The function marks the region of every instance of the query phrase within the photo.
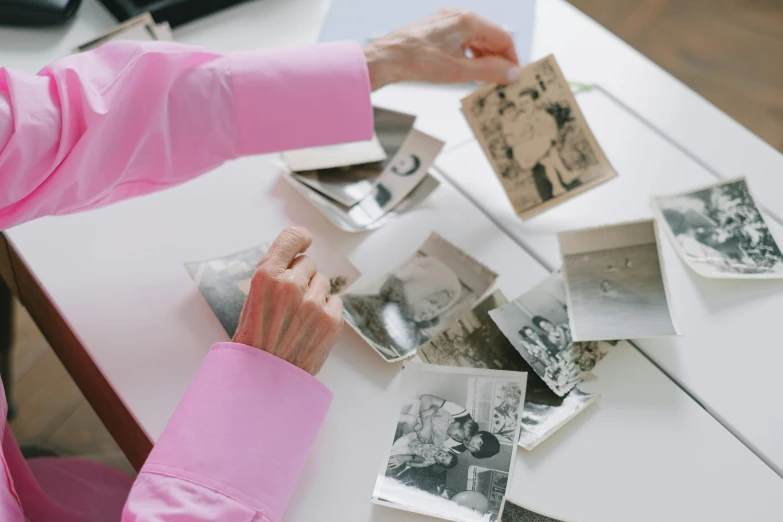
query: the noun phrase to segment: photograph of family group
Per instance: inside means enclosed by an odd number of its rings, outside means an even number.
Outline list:
[[[456,521],[496,521],[517,447],[518,422],[524,397],[526,374],[515,372],[442,367],[413,362],[406,365],[400,383],[400,410],[394,413],[397,422],[388,453],[381,466],[373,496],[376,503]]]

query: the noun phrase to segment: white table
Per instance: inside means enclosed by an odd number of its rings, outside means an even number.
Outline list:
[[[368,276],[382,273],[404,259],[432,230],[440,233],[501,274],[497,285],[509,296],[517,295],[541,281],[547,270],[448,182],[412,213],[371,234],[351,235],[337,231],[278,179],[276,157],[256,157],[234,161],[201,178],[176,189],[75,216],[43,219],[6,232],[11,244],[130,413],[153,440],[158,437],[211,343],[227,337],[183,268],[181,263],[233,252],[266,241],[284,226],[295,222],[309,227],[318,238],[331,241]],[[578,521],[741,520],[780,520],[783,515],[783,481],[633,347],[620,344],[597,368],[598,379],[584,387],[602,395],[598,403],[533,452],[520,452],[509,496],[538,509]],[[371,504],[369,499],[392,421],[386,406],[391,403],[400,366],[384,363],[352,331],[346,331],[319,377],[335,392],[335,403],[320,434],[286,516],[289,521],[334,520],[431,520]],[[80,22],[65,32],[56,49],[43,48],[16,63],[32,70],[112,23],[100,7],[86,0]],[[177,38],[195,44],[201,38],[225,49],[238,48],[242,39],[218,17],[174,33]],[[263,0],[272,24],[283,24],[298,17],[306,0],[297,0],[298,10],[288,11],[283,0]],[[461,152],[459,128],[453,128],[451,155]],[[439,118],[423,117],[420,125],[436,130]],[[377,93],[393,103],[393,91]],[[254,3],[234,13],[253,13]],[[230,11],[219,16],[234,21]],[[0,29],[0,42],[9,37]],[[265,33],[260,26],[251,36]],[[446,92],[440,102],[450,103]]]

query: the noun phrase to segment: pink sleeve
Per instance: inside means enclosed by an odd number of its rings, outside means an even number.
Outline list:
[[[219,520],[223,522],[278,522],[282,516],[299,474],[331,401],[331,393],[309,374],[265,352],[235,343],[219,343],[213,347],[137,478],[125,507],[123,522],[186,522]]]
[[[184,182],[238,156],[367,139],[372,135],[372,120],[369,79],[363,51],[357,43],[332,43],[300,48],[267,50],[225,55],[180,44],[161,42],[116,42],[90,52],[63,58],[35,75],[0,68],[0,230],[41,216],[69,213],[156,191]]]

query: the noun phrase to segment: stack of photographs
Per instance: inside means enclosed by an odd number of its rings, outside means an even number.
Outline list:
[[[552,391],[493,321],[489,312],[509,304],[502,292],[496,290],[458,320],[419,349],[419,357],[425,362],[439,365],[516,371],[528,373],[524,404],[521,416],[518,443],[525,449],[532,450],[595,401],[596,395],[583,392],[576,386],[562,397]],[[496,435],[508,438],[510,434],[510,426],[497,429]]]
[[[413,356],[419,347],[473,307],[494,284],[498,275],[437,234],[432,234],[424,244],[404,263],[392,272],[369,282],[360,281],[342,295],[345,321],[386,361],[392,362]]]
[[[727,279],[774,279],[783,278],[783,255],[754,201],[744,178],[740,178],[721,182],[683,194],[653,197],[653,208],[680,256],[692,270],[703,277]]]
[[[552,517],[532,510],[514,502],[507,498],[504,498],[500,514],[499,522],[569,522],[562,519]]]
[[[359,232],[376,229],[396,215],[409,209],[427,197],[439,184],[436,178],[429,174],[429,170],[443,146],[443,142],[414,129],[415,117],[394,111],[374,108],[375,133],[371,141],[287,152],[283,156],[292,172],[283,177],[287,181],[334,225],[347,232]]]
[[[485,154],[502,184],[517,214],[523,219],[527,219],[612,179],[617,175],[597,142],[580,110],[573,94],[554,57],[551,55],[522,69],[519,79],[510,85],[491,85],[481,88],[462,101],[462,110]]]
[[[403,371],[400,386],[400,409],[394,412],[396,423],[386,456],[381,465],[373,494],[374,502],[396,508],[460,522],[479,521],[497,521],[515,460],[517,432],[526,385],[526,373],[449,367],[411,363]]]
[[[272,244],[266,243],[243,251],[221,257],[201,261],[184,263],[186,269],[228,335],[232,338],[236,331],[243,306],[250,291],[250,282],[256,268]],[[351,262],[339,253],[316,241],[311,246],[306,253],[316,264],[319,271],[329,277],[331,285],[330,293],[336,295],[341,293],[358,279],[360,274]]]
[[[166,41],[173,41],[173,35],[168,22],[163,22],[157,25],[149,13],[145,13],[128,20],[118,25],[106,33],[73,49],[72,53],[78,53],[93,50],[110,41],[153,41],[157,40]]]

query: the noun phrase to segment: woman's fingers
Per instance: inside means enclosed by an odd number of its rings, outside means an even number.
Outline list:
[[[315,273],[311,280],[310,280],[306,298],[312,299],[320,303],[326,304],[326,299],[330,292],[331,284],[328,277],[321,273]]]
[[[307,288],[311,283],[311,281],[316,274],[317,270],[316,264],[311,258],[305,255],[301,255],[294,260],[289,269],[295,281],[303,288]]]
[[[465,24],[468,29],[469,39],[469,45],[474,51],[479,50],[484,55],[490,54],[505,58],[514,64],[518,66],[519,62],[512,37],[508,32],[499,26],[473,13],[467,13],[465,16]]]
[[[272,267],[278,270],[285,270],[289,268],[299,254],[305,252],[312,242],[312,237],[309,231],[300,227],[289,227],[282,231],[273,243],[262,261]]]
[[[458,74],[460,82],[477,81],[489,83],[506,84],[514,81],[519,77],[520,71],[516,65],[504,58],[496,56],[485,56],[478,58],[470,58],[466,57],[457,59]]]

